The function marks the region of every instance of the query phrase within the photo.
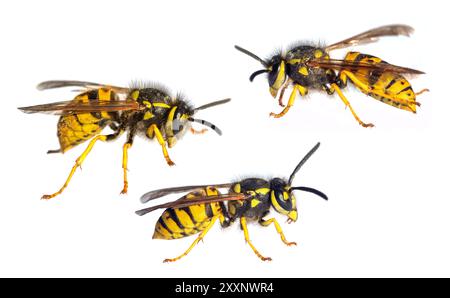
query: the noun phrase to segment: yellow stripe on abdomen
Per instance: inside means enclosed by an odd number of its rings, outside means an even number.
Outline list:
[[[157,222],[153,238],[170,240],[171,239],[176,239],[196,234],[204,230],[210,223],[213,217],[221,212],[219,203],[212,203],[210,204],[206,204],[194,205],[181,208],[170,208],[165,210]],[[199,197],[219,195],[219,192],[214,187],[208,187],[203,189],[190,193],[185,196],[187,200]]]
[[[64,115],[60,117],[58,124],[58,136],[62,153],[65,152],[71,148],[88,140],[100,133],[106,124],[106,121],[112,118],[110,113],[106,112],[90,113],[84,113]],[[99,100],[110,101],[115,99],[116,95],[112,90],[105,88],[100,88],[98,89],[85,92],[75,97],[74,102],[80,101],[86,103],[92,100]]]
[[[361,68],[357,68],[356,65],[354,70],[350,68],[341,72],[343,75],[348,77],[356,86],[360,91],[382,102],[397,108],[415,113],[416,111],[416,96],[409,82],[400,74],[388,72],[383,72],[379,70],[372,70]],[[373,64],[388,63],[377,57],[356,52],[349,52],[345,58],[346,61],[359,62],[366,64]]]

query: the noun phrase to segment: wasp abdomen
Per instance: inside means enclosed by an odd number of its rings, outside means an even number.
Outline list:
[[[196,205],[180,208],[169,208],[165,210],[157,222],[153,236],[153,239],[163,239],[168,240],[182,238],[196,234],[204,230],[209,224],[214,216],[222,212],[219,203],[215,202],[216,203]],[[201,196],[215,196],[220,193],[214,188],[208,187],[199,191],[189,193],[186,197],[188,199],[195,198]]]
[[[109,121],[115,117],[112,112],[91,112],[89,113],[84,113],[70,114],[61,116],[58,122],[58,136],[62,153],[77,145],[82,143],[96,135],[99,134]],[[78,101],[87,102],[91,100],[100,100],[105,101],[116,100],[116,95],[114,91],[106,88],[99,88],[99,89],[87,91],[75,97],[74,101]]]
[[[387,71],[383,72],[375,70],[369,70],[360,67],[350,71],[353,76],[349,78],[356,86],[360,91],[384,103],[407,111],[416,112],[416,95],[409,82],[405,77],[397,73]],[[371,55],[355,52],[350,52],[346,55],[345,60],[358,63],[371,64],[379,64],[388,63],[379,58]]]

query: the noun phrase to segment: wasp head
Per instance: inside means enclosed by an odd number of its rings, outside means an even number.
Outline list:
[[[288,216],[288,222],[294,222],[297,220],[298,216],[296,203],[296,199],[293,193],[294,190],[299,190],[309,192],[317,195],[325,200],[328,200],[328,198],[325,194],[320,191],[313,188],[300,186],[296,187],[292,187],[291,185],[296,174],[303,165],[314,153],[319,147],[321,143],[317,143],[305,156],[299,163],[296,167],[287,181],[283,179],[279,178],[275,178],[270,181],[271,195],[271,204],[277,212]]]
[[[165,127],[168,145],[170,148],[174,146],[179,138],[183,135],[186,130],[190,125],[189,119],[195,114],[194,109],[188,105],[188,103],[184,100],[180,99],[179,94],[174,101],[176,104],[170,109]]]
[[[271,204],[274,209],[279,213],[287,216],[289,221],[295,222],[297,220],[298,216],[297,210],[296,201],[294,194],[290,191],[290,187],[288,184],[288,182],[280,178],[274,178],[270,181],[271,197]]]
[[[221,136],[222,132],[217,126],[205,120],[198,119],[193,117],[196,112],[200,110],[206,109],[211,107],[229,102],[231,99],[227,99],[221,100],[209,103],[199,107],[195,108],[190,107],[186,102],[186,101],[178,99],[176,100],[177,104],[171,108],[166,125],[166,130],[168,143],[169,147],[174,146],[176,142],[182,135],[190,126],[191,122],[196,122],[208,127],[213,130]]]
[[[276,98],[278,91],[285,82],[287,78],[286,69],[286,64],[281,54],[277,54],[273,56],[267,61],[262,59],[256,55],[238,46],[235,46],[236,49],[253,58],[261,63],[264,67],[264,69],[258,70],[253,73],[250,77],[250,81],[253,81],[255,77],[259,75],[264,73],[268,73],[268,76],[269,90],[272,96]]]

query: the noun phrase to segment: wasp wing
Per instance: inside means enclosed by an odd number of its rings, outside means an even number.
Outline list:
[[[120,87],[116,86],[101,84],[90,82],[85,81],[65,80],[49,80],[51,81],[46,81],[41,83],[37,85],[37,89],[39,90],[43,90],[59,88],[68,87],[80,87],[88,89],[92,89],[103,88],[111,89],[117,92],[123,93],[129,91],[129,88]]]
[[[219,188],[227,188],[231,186],[231,182],[226,184],[206,185],[196,185],[188,186],[176,187],[160,189],[148,192],[141,196],[140,201],[143,203],[171,194],[179,193],[181,192],[192,191],[192,190],[204,188],[209,186]]]
[[[139,103],[134,100],[130,99],[117,101],[95,100],[90,100],[86,102],[79,100],[64,101],[47,104],[38,105],[25,107],[19,107],[18,109],[26,113],[44,113],[60,115],[75,114],[93,112],[111,112],[116,111],[137,110],[140,108]]]
[[[388,36],[396,36],[400,35],[409,36],[415,31],[412,27],[405,25],[397,24],[392,25],[388,25],[372,29],[346,39],[334,44],[330,45],[326,47],[326,51],[332,51],[332,50],[344,48],[352,46],[370,43],[377,42],[379,39],[379,37]]]
[[[135,212],[137,215],[141,216],[158,209],[177,208],[181,208],[190,206],[195,205],[207,204],[209,203],[230,201],[243,200],[247,199],[250,195],[238,194],[234,194],[230,195],[224,194],[225,195],[209,196],[205,196],[190,198],[188,198],[185,196],[175,201],[170,202],[139,210]]]
[[[354,73],[358,73],[358,70],[371,71],[388,72],[398,74],[424,74],[424,72],[417,70],[409,68],[393,65],[385,62],[375,63],[370,63],[359,61],[353,61],[334,59],[313,59],[306,63],[312,67],[316,67],[332,69],[339,71],[342,70],[348,70]]]

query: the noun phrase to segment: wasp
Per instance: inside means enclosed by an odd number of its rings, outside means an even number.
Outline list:
[[[400,109],[416,113],[416,106],[420,106],[420,102],[416,102],[416,96],[428,90],[424,89],[419,92],[414,92],[410,84],[404,75],[413,75],[424,74],[424,72],[391,64],[374,56],[357,52],[348,52],[343,60],[329,58],[329,53],[334,50],[378,41],[379,37],[400,35],[409,36],[414,31],[412,27],[404,25],[387,25],[370,30],[328,46],[315,45],[304,43],[295,44],[285,52],[279,51],[269,59],[262,59],[249,51],[235,45],[236,49],[260,62],[265,68],[253,73],[250,77],[251,83],[259,74],[268,73],[269,92],[275,99],[278,95],[279,105],[285,108],[279,113],[270,113],[270,116],[277,118],[284,116],[289,110],[293,104],[297,95],[306,96],[309,89],[323,91],[330,95],[336,93],[351,112],[360,125],[373,128],[374,124],[362,122],[341,90],[346,88],[348,81],[363,93],[384,103]],[[289,86],[293,86],[287,105],[283,104],[283,95]]]
[[[175,165],[168,153],[167,147],[172,148],[181,136],[189,129],[193,134],[206,132],[206,128],[198,131],[191,127],[191,123],[196,122],[208,127],[221,136],[221,130],[213,124],[204,120],[194,118],[194,114],[198,111],[229,102],[229,99],[212,102],[196,108],[192,107],[182,95],[171,96],[167,88],[153,83],[137,83],[127,88],[81,81],[46,81],[37,86],[38,90],[43,90],[64,87],[74,87],[81,88],[81,92],[72,100],[19,108],[24,113],[35,113],[40,112],[60,115],[57,127],[57,134],[61,148],[54,150],[49,150],[48,153],[64,153],[70,149],[86,141],[90,140],[85,150],[77,159],[62,187],[55,193],[43,196],[42,199],[49,199],[61,194],[68,185],[77,168],[81,166],[83,162],[97,141],[109,142],[116,139],[127,131],[126,141],[123,147],[123,154],[122,163],[124,185],[121,194],[127,193],[128,187],[127,171],[128,151],[132,146],[134,138],[138,133],[148,139],[156,139],[161,147],[164,158],[169,166]],[[101,134],[106,126],[113,131],[109,134]]]
[[[265,257],[258,251],[250,240],[246,221],[256,221],[264,227],[273,225],[280,236],[283,243],[289,246],[297,244],[287,240],[278,221],[274,218],[266,218],[272,209],[287,217],[288,223],[295,222],[298,217],[296,199],[293,192],[297,190],[311,192],[328,201],[326,194],[313,188],[300,186],[296,187],[291,186],[297,172],[319,147],[321,143],[317,143],[299,163],[295,168],[288,180],[281,178],[273,178],[269,180],[258,178],[248,178],[234,183],[188,186],[160,189],[148,192],[140,198],[143,203],[174,193],[190,192],[177,200],[136,211],[140,216],[161,208],[166,208],[158,220],[152,239],[161,239],[170,240],[200,234],[185,252],[177,257],[163,260],[166,262],[173,262],[187,255],[199,241],[203,239],[218,219],[223,228],[229,227],[232,223],[239,219],[241,229],[243,230],[245,239],[255,254],[263,261],[271,261],[271,257]],[[228,193],[222,194],[218,191],[222,188],[228,189]]]

